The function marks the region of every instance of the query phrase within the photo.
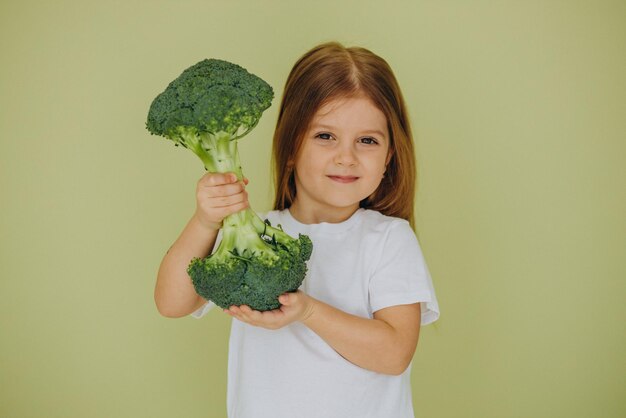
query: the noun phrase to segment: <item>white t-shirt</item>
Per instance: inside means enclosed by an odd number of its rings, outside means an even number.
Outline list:
[[[414,418],[410,381],[410,367],[399,376],[386,375],[366,370],[347,361],[311,330],[300,323],[294,323],[278,330],[269,330],[248,325],[233,319],[229,347],[227,406],[229,418]],[[313,243],[313,251],[308,264],[309,271],[300,289],[313,297],[351,314],[371,319],[376,311],[386,307],[421,302],[421,325],[432,323],[439,318],[439,309],[431,278],[415,235],[406,220],[385,216],[376,211],[360,209],[343,223],[301,224],[292,217],[288,210],[269,212],[267,217],[273,226],[281,225],[284,231],[294,237],[300,233],[308,235]],[[201,317],[214,305],[209,303],[191,315]]]

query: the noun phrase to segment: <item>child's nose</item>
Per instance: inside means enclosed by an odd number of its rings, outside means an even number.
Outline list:
[[[356,165],[356,156],[353,149],[350,147],[340,147],[337,151],[335,158],[335,164],[342,166],[352,166]]]

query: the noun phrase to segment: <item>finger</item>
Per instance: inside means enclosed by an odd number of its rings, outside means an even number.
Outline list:
[[[227,173],[206,173],[199,181],[200,185],[213,186],[217,186],[229,184],[237,182],[237,177],[234,173],[231,172]]]
[[[245,190],[245,186],[243,182],[239,182],[233,183],[215,186],[211,185],[207,183],[202,183],[198,184],[197,190],[197,194],[203,194],[212,197],[217,197],[228,196],[240,193]]]
[[[217,197],[207,197],[207,205],[212,208],[223,208],[232,206],[240,204],[248,201],[248,193],[244,191],[234,195],[229,196]]]
[[[241,321],[246,322],[245,316],[243,314],[240,308],[236,306],[230,306],[228,310],[230,315],[235,318]]]
[[[231,184],[218,186],[198,185],[196,192],[196,199],[201,202],[207,198],[213,199],[214,198],[222,198],[238,196],[244,196],[247,200],[247,193],[245,189],[245,185],[241,182]],[[223,204],[217,206],[224,206]]]
[[[238,318],[242,321],[252,325],[257,326],[261,324],[259,316],[258,317],[259,312],[253,310],[244,304],[239,307],[239,313]]]
[[[279,302],[284,305],[288,306],[294,303],[297,297],[295,293],[285,293],[279,296]]]
[[[242,305],[240,308],[242,312],[246,317],[247,319],[253,323],[262,323],[264,320],[264,313],[266,312],[261,312],[253,309],[246,305]]]
[[[289,295],[287,294],[283,294],[279,296],[278,301],[283,305],[289,305]]]
[[[242,211],[249,207],[249,203],[248,200],[228,206],[213,208],[215,207],[209,207],[208,210],[203,206],[201,206],[201,210],[206,211],[210,211],[212,215],[211,216],[216,219],[222,220],[228,216],[235,213]]]

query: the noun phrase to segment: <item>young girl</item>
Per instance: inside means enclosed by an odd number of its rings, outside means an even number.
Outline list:
[[[314,245],[307,276],[298,292],[280,295],[281,309],[265,312],[252,311],[248,306],[234,306],[223,311],[234,318],[230,337],[227,404],[229,417],[246,418],[352,418],[413,417],[409,367],[418,341],[420,326],[436,321],[440,312],[430,276],[414,231],[415,159],[409,121],[402,96],[390,66],[381,58],[364,48],[347,48],[332,42],[313,48],[296,63],[286,83],[273,144],[276,191],[274,209],[265,217],[294,237],[299,233],[309,235]],[[205,257],[213,250],[223,218],[249,206],[244,184],[232,174],[206,173],[197,184],[197,210],[164,259],[157,278],[155,298],[160,313],[174,318],[190,314],[201,318],[213,305],[197,295],[185,270],[192,257]]]

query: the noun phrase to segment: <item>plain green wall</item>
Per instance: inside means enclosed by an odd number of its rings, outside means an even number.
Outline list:
[[[235,61],[272,83],[279,98],[288,72],[298,56],[317,43],[329,40],[365,46],[385,57],[394,69],[405,94],[414,127],[420,176],[417,203],[418,234],[434,280],[443,316],[436,325],[423,328],[413,367],[414,400],[417,417],[568,417],[626,417],[625,283],[626,191],[626,7],[624,1],[257,1],[0,1],[0,417],[224,417],[228,318],[216,310],[201,320],[160,318],[151,294],[159,261],[193,212],[195,182],[204,172],[196,156],[146,132],[144,125],[150,101],[185,68],[208,56]],[[270,207],[269,148],[279,99],[240,146],[253,207],[262,212]]]

